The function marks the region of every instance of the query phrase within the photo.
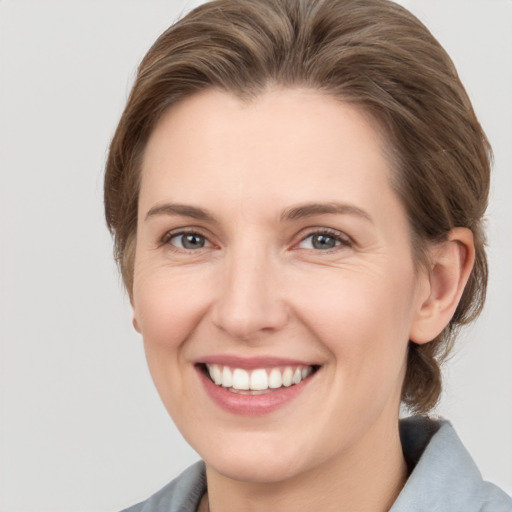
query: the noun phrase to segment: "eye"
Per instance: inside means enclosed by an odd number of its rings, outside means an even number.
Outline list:
[[[340,233],[328,231],[319,231],[310,234],[301,240],[302,241],[298,244],[298,248],[325,251],[331,250],[341,246],[347,246],[351,245],[348,237],[344,236]]]
[[[202,235],[198,233],[192,232],[183,232],[179,233],[172,233],[165,237],[164,242],[169,244],[180,249],[189,250],[195,250],[200,249],[211,246],[211,243]]]

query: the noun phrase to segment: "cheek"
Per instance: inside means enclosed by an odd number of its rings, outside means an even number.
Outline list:
[[[139,324],[148,366],[157,391],[171,416],[179,418],[185,416],[186,404],[192,400],[190,382],[191,375],[186,352],[187,343],[199,323],[206,308],[206,298],[204,293],[188,279],[167,271],[156,270],[154,271],[142,271],[136,276],[133,296],[134,317]]]
[[[337,270],[332,275],[308,284],[307,290],[296,290],[294,294],[297,299],[297,307],[305,323],[341,364],[362,376],[373,372],[377,374],[388,371],[400,371],[409,339],[409,331],[413,311],[414,295],[414,277],[406,271],[398,275],[392,271],[379,274],[371,272],[362,273]],[[362,368],[370,371],[361,373]]]
[[[191,279],[182,273],[174,272],[164,269],[141,269],[137,272],[136,268],[133,303],[134,316],[139,326],[146,345],[150,346],[154,345],[163,348],[176,348],[182,344],[197,324],[207,306],[204,281],[200,284],[197,279]]]

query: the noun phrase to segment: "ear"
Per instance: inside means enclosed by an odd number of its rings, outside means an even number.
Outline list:
[[[128,292],[131,307],[132,311],[132,324],[135,330],[140,334],[141,332],[139,323],[137,319],[137,316],[135,308],[133,292],[133,284],[132,287]]]
[[[133,305],[133,301],[132,304],[132,324],[135,330],[140,334],[141,334],[141,331],[139,323],[137,317],[136,312]]]
[[[429,252],[429,267],[425,275],[426,286],[421,289],[426,290],[419,302],[411,327],[410,340],[419,344],[427,343],[439,335],[452,319],[474,265],[475,253],[473,235],[470,229],[464,228],[456,228],[450,231],[446,240],[433,246]]]
[[[141,330],[136,317],[135,314],[133,314],[132,321],[133,326],[136,331],[140,334],[141,334]]]

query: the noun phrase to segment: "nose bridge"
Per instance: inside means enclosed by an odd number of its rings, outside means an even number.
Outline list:
[[[225,258],[219,285],[219,291],[214,309],[214,324],[234,338],[247,340],[257,337],[263,333],[279,329],[286,323],[288,315],[278,282],[279,264],[268,249],[262,244],[255,244],[245,240],[232,247],[227,253]]]

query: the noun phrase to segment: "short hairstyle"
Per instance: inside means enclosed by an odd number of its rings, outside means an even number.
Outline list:
[[[273,86],[310,88],[356,106],[374,119],[383,134],[394,173],[392,184],[407,212],[415,261],[424,264],[428,244],[443,241],[453,227],[467,227],[474,233],[476,256],[475,265],[454,316],[441,334],[427,344],[409,343],[407,369],[402,391],[402,401],[412,412],[427,413],[438,401],[441,390],[440,364],[449,354],[457,328],[474,319],[483,307],[487,282],[487,263],[482,225],[488,199],[491,159],[491,150],[451,59],[425,26],[407,10],[388,0],[216,0],[199,6],[164,32],[150,49],[140,64],[135,82],[111,144],[106,165],[104,194],[106,222],[114,238],[114,250],[128,294],[132,292],[141,161],[147,141],[160,118],[172,105],[201,90],[215,87],[249,101]]]

